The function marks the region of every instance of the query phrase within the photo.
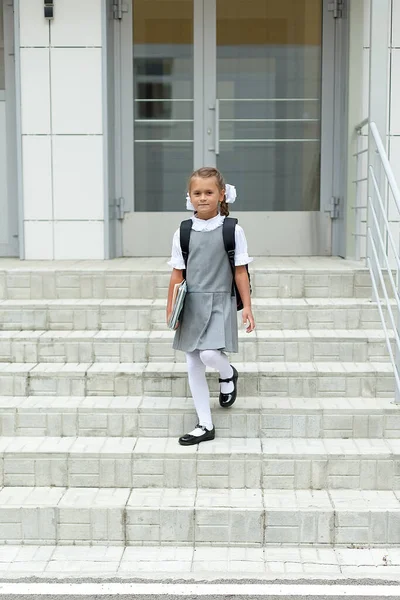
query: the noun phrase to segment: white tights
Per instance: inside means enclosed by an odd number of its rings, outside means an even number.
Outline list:
[[[220,374],[220,378],[225,379],[232,377],[233,371],[228,358],[224,353],[219,350],[194,350],[196,351],[186,353],[189,383],[200,425],[204,426],[208,429],[212,429],[213,425],[210,407],[210,395],[205,373],[206,366],[216,369]],[[234,390],[233,382],[220,384],[222,393],[229,393]]]

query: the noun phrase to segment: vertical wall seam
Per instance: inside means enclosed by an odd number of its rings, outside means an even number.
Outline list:
[[[389,23],[389,41],[388,54],[389,52],[388,61],[388,104],[387,127],[387,142],[386,146],[388,155],[389,162],[390,162],[392,145],[391,143],[392,139],[391,137],[392,125],[392,86],[393,64],[393,36],[394,18],[393,20],[394,11],[393,0],[390,1]],[[386,206],[386,217],[390,225],[390,212],[391,196],[389,192],[388,194]],[[385,250],[388,256],[390,253],[390,243],[387,234],[385,237]]]
[[[52,214],[51,212],[52,220],[52,259],[55,260],[55,219],[54,196],[54,159],[53,155],[54,151],[53,138],[53,122],[52,89],[52,57],[51,46],[52,40],[51,36],[52,32],[51,27],[51,20],[48,24],[49,30],[49,45],[48,49],[49,55],[49,84],[50,124],[50,165],[51,187],[51,201]]]
[[[101,59],[102,67],[101,71],[102,85],[102,132],[103,140],[102,138],[103,174],[103,191],[104,195],[103,202],[103,208],[104,212],[103,217],[103,253],[104,259],[109,259],[112,253],[110,251],[110,239],[109,194],[109,160],[108,127],[108,54],[107,31],[107,23],[108,19],[107,12],[107,0],[102,0],[100,9],[101,11]]]
[[[16,112],[16,133],[17,189],[19,241],[19,255],[21,260],[25,259],[24,213],[23,190],[23,179],[22,175],[23,171],[22,154],[22,130],[21,107],[21,62],[20,39],[20,7],[19,0],[14,0],[14,35],[15,73],[15,90]]]

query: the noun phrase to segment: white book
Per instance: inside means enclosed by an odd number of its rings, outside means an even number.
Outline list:
[[[176,326],[179,321],[180,314],[181,314],[184,303],[185,298],[187,291],[187,285],[185,280],[179,284],[175,284],[173,294],[173,300],[172,302],[173,306],[170,318],[168,322],[168,327],[173,330],[176,329]]]

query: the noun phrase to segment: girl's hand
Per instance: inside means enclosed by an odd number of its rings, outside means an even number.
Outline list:
[[[248,308],[244,307],[242,313],[243,324],[246,326],[248,323],[248,326],[246,330],[247,333],[251,333],[255,328],[255,321],[252,312],[251,308]]]

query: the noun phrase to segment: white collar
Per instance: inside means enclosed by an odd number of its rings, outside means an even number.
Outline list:
[[[222,225],[226,217],[219,214],[214,217],[208,220],[200,219],[194,215],[192,217],[192,223],[193,221],[192,229],[196,231],[210,231],[214,230]]]

